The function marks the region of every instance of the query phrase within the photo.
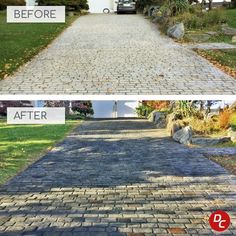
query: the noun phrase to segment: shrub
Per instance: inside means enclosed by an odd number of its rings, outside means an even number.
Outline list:
[[[236,111],[233,111],[230,117],[230,124],[232,128],[232,129],[236,131]]]
[[[68,10],[71,10],[80,11],[84,9],[84,10],[88,10],[89,8],[87,1],[88,0],[38,0],[38,4],[43,6],[52,5],[56,5],[61,6],[59,5],[66,6],[67,11]]]
[[[0,10],[2,10],[6,9],[6,6],[24,6],[26,4],[25,0],[0,0]]]
[[[63,101],[59,101],[53,100],[55,101],[46,101],[44,105],[44,107],[64,107],[65,105]]]
[[[170,105],[170,101],[155,101],[149,100],[151,101],[143,101],[143,105],[147,105],[148,106],[154,110],[165,111],[169,109]]]
[[[197,11],[193,13],[189,12],[186,12],[177,16],[172,18],[170,21],[170,25],[172,25],[179,22],[183,22],[185,26],[187,29],[191,29],[202,28],[221,24],[227,22],[227,20],[224,13],[221,9],[217,9],[207,12],[199,12]]]
[[[219,116],[219,124],[222,129],[226,129],[230,127],[230,122],[231,112],[227,109],[223,111],[222,111]]]
[[[204,26],[208,26],[220,24],[225,23],[227,20],[225,15],[223,11],[221,10],[223,9],[214,9],[216,10],[208,11],[208,12],[204,14],[203,20],[203,24]]]
[[[177,15],[184,12],[188,11],[189,9],[190,4],[189,4],[188,0],[172,0],[168,1],[169,3],[169,7],[172,14],[173,15]]]
[[[147,105],[143,104],[141,105],[136,108],[136,112],[139,117],[148,117],[148,115],[155,109]]]
[[[6,116],[7,114],[7,108],[10,107],[32,107],[32,105],[30,101],[0,101],[0,115],[2,116]]]
[[[205,120],[199,119],[192,117],[182,120],[185,122],[188,122],[191,127],[192,127],[194,134],[203,135],[208,135],[219,132],[220,131],[220,127],[218,121],[219,120],[209,119]]]
[[[81,115],[86,117],[87,116],[93,115],[94,113],[92,106],[92,103],[89,101],[73,101],[72,104],[72,110],[75,112],[79,113]]]

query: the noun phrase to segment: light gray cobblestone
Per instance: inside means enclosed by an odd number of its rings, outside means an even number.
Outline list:
[[[12,76],[0,81],[0,94],[83,94],[90,95],[94,94],[141,95],[151,94],[156,95],[176,95],[181,94],[187,95],[198,94],[213,95],[224,95],[236,94],[236,80],[225,74],[210,63],[187,47],[176,43],[172,40],[160,34],[156,26],[151,23],[141,15],[90,14],[79,18],[63,33],[50,45]]]

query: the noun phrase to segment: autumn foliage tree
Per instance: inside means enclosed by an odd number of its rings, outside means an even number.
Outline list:
[[[226,129],[230,127],[230,119],[231,113],[229,109],[224,109],[221,113],[220,111],[219,120],[219,124],[222,129]]]
[[[168,108],[170,104],[170,101],[143,101],[143,105],[144,104],[148,106],[154,110],[160,110]]]

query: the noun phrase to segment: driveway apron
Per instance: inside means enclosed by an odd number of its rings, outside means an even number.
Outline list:
[[[192,149],[172,141],[167,135],[165,130],[156,129],[153,124],[145,120],[133,119],[113,120],[86,121],[71,133],[68,137],[42,158],[15,177],[2,187],[0,193],[0,234],[27,235],[134,235],[131,233],[141,233],[139,235],[169,235],[178,233],[188,235],[214,235],[208,223],[209,214],[218,209],[225,210],[230,214],[232,222],[229,229],[226,233],[230,235],[236,235],[235,209],[236,205],[235,176],[231,175],[223,168],[203,156],[203,150]]]

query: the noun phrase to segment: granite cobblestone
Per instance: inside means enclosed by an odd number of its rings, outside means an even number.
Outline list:
[[[161,35],[156,26],[146,19],[141,15],[89,14],[78,19],[66,30],[50,45],[24,66],[23,66],[13,75],[1,81],[0,82],[0,95],[11,94],[65,94],[96,95],[100,94],[133,95],[144,95],[148,94],[157,95],[202,95],[229,95],[236,94],[236,80],[222,72],[209,62],[192,51],[192,49],[174,42],[173,40]]]
[[[236,222],[235,209],[236,205],[235,176],[231,175],[223,168],[205,158],[204,154],[208,149],[189,148],[174,142],[167,135],[165,130],[158,130],[148,121],[135,119],[137,120],[115,120],[85,121],[63,141],[42,158],[0,188],[0,235],[38,235],[43,236],[86,235],[91,236],[104,235],[108,236],[173,235],[178,232],[178,235],[215,235],[208,223],[208,218],[212,211],[219,209],[227,211],[231,217],[231,225],[225,234],[233,236],[236,231]],[[234,153],[231,148],[229,152]]]

